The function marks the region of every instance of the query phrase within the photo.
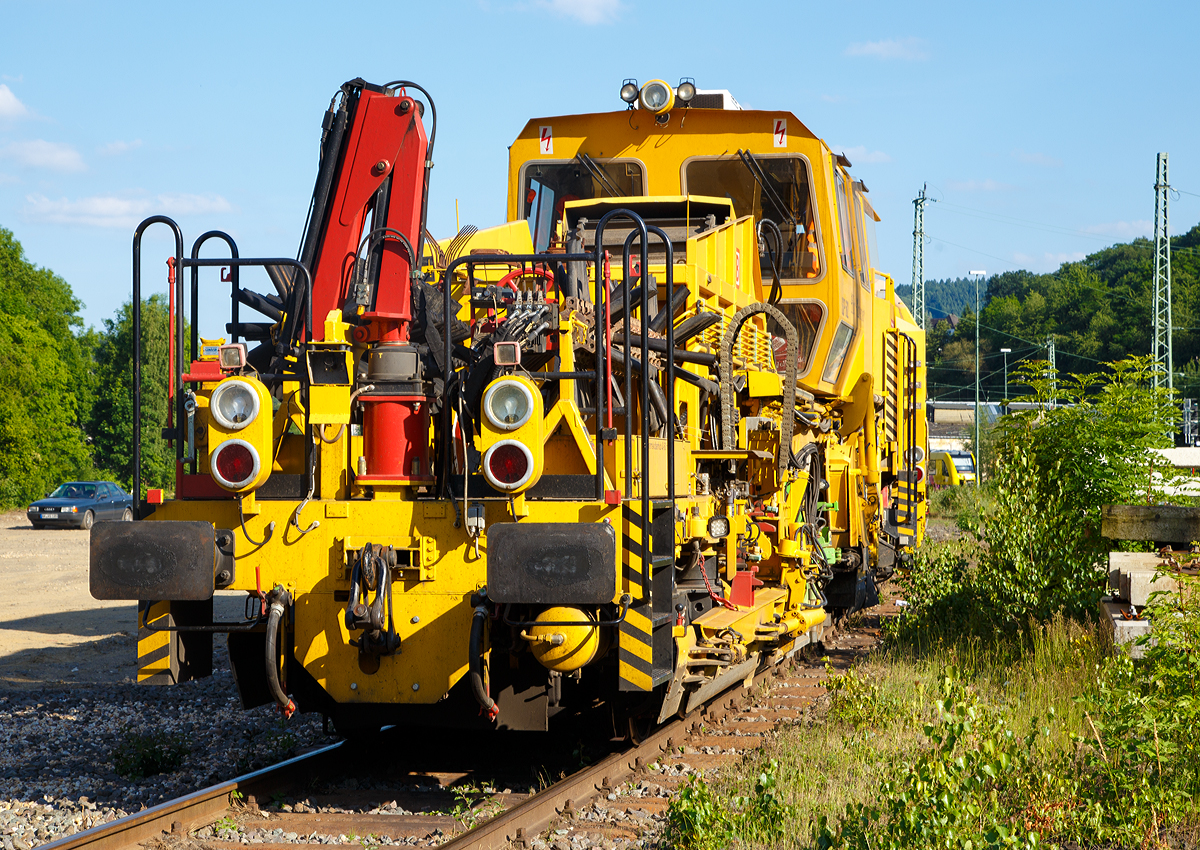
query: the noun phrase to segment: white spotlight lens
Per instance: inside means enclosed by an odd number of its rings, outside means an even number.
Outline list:
[[[215,390],[210,403],[210,410],[219,424],[228,429],[239,430],[250,424],[259,413],[260,403],[258,393],[248,383],[238,380],[231,380],[223,383]]]
[[[652,80],[643,86],[641,95],[642,109],[647,109],[657,115],[661,115],[675,105],[675,90],[661,80]]]
[[[620,95],[622,100],[627,103],[633,103],[637,100],[639,92],[636,83],[632,82],[626,82],[621,89]]]
[[[485,394],[483,405],[486,414],[492,425],[501,430],[508,431],[516,430],[528,421],[534,409],[534,402],[530,389],[518,380],[502,380],[493,384]]]
[[[709,519],[708,524],[708,537],[718,539],[727,537],[730,531],[730,524],[728,518],[723,516],[714,516]]]
[[[679,101],[686,104],[690,102],[694,97],[696,93],[696,89],[694,84],[690,82],[683,82],[677,87],[676,96]]]

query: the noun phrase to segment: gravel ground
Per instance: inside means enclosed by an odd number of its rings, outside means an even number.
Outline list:
[[[319,717],[296,716],[283,728],[273,706],[241,711],[222,637],[215,640],[213,677],[173,687],[136,686],[135,604],[96,602],[88,591],[88,532],[63,530],[33,531],[22,512],[0,514],[0,566],[5,571],[4,592],[0,599],[0,850],[25,850],[271,763],[290,753],[327,743]],[[140,779],[122,778],[117,769],[116,754],[146,736],[157,733],[188,750],[177,770]]]
[[[328,742],[318,716],[298,715],[284,726],[273,705],[242,712],[224,650],[215,651],[213,677],[169,688],[140,686],[129,680],[106,685],[69,686],[0,696],[0,842],[5,850],[25,850],[232,777]],[[187,750],[176,770],[141,778],[124,778],[117,772],[120,753],[150,735],[161,735],[164,742]]]

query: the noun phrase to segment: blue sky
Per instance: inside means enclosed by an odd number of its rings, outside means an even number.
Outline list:
[[[1196,116],[1195,36],[1200,3],[971,3],[651,2],[647,0],[466,0],[374,7],[309,3],[105,4],[0,1],[0,225],[14,231],[32,261],[64,276],[84,303],[84,320],[97,326],[129,297],[131,232],[139,219],[161,211],[179,219],[188,242],[212,227],[233,233],[244,256],[294,256],[311,193],[322,113],[344,80],[414,79],[432,92],[439,118],[429,225],[438,237],[454,232],[456,199],[463,224],[490,225],[503,221],[507,146],[529,117],[620,108],[621,80],[693,76],[701,88],[729,88],[745,107],[789,110],[851,160],[884,221],[877,227],[883,267],[902,283],[911,278],[913,198],[926,181],[936,202],[927,209],[926,278],[955,277],[974,269],[1048,271],[1108,244],[1151,233],[1155,154],[1170,152],[1173,233],[1200,223],[1200,121]],[[146,241],[147,291],[163,288],[161,261],[170,250],[161,234]]]

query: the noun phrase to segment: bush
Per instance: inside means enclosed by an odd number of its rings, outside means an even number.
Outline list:
[[[1174,473],[1156,466],[1150,448],[1170,445],[1177,415],[1169,390],[1155,388],[1148,357],[1112,363],[1106,373],[1070,377],[1061,384],[1045,364],[1021,364],[1015,380],[1030,387],[1038,408],[1004,417],[996,426],[992,479],[982,493],[937,494],[937,506],[954,511],[959,527],[973,534],[973,542],[926,548],[902,582],[910,608],[891,635],[920,641],[932,636],[1018,636],[1033,622],[1043,622],[1060,613],[1079,619],[1094,613],[1106,585],[1105,559],[1113,544],[1100,535],[1102,505],[1159,499]]]

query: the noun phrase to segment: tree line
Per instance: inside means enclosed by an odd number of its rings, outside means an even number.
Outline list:
[[[1138,238],[1131,242],[1112,245],[1075,262],[1064,263],[1054,273],[1038,274],[1022,270],[993,275],[980,285],[981,311],[975,316],[975,279],[964,278],[926,282],[927,355],[930,400],[974,400],[975,330],[979,324],[981,394],[987,401],[998,402],[1005,397],[1005,361],[1009,376],[1017,363],[1047,359],[1049,338],[1054,338],[1057,371],[1068,374],[1094,373],[1100,364],[1150,354],[1153,334],[1154,246],[1150,239]],[[1171,238],[1174,385],[1182,398],[1200,398],[1200,228],[1199,224],[1185,234]],[[911,285],[897,286],[897,292],[911,306]],[[1010,381],[1009,397],[1018,395]]]
[[[0,227],[0,507],[14,507],[42,497],[61,482],[75,478],[114,479],[128,489],[132,481],[132,306],[127,301],[101,329],[85,328],[79,312],[83,306],[63,277],[29,262],[13,232]],[[167,417],[168,312],[165,295],[157,294],[146,299],[142,312],[142,480],[145,487],[174,487],[174,451],[160,436]]]

